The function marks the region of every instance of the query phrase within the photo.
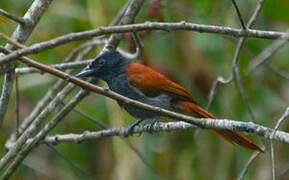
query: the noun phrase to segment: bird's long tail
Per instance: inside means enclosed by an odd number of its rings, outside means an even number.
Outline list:
[[[229,130],[213,130],[216,134],[220,136],[229,142],[234,145],[237,144],[246,149],[259,152],[264,153],[264,151],[256,145],[249,139],[238,132],[233,131]],[[214,116],[199,106],[193,103],[184,101],[180,101],[178,104],[178,109],[183,113],[189,115],[196,115],[200,117],[206,118],[217,119]]]

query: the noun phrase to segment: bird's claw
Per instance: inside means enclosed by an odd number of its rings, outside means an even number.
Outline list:
[[[141,120],[143,119],[139,120],[131,125],[128,129],[126,134],[123,136],[127,137],[133,133],[134,128],[140,124],[143,120]]]
[[[146,125],[146,131],[150,133],[152,133],[152,129],[154,125],[154,124],[149,123],[149,124]]]
[[[146,126],[146,128],[147,132],[152,133],[152,129],[155,124],[159,119],[160,118],[155,118],[151,120]]]

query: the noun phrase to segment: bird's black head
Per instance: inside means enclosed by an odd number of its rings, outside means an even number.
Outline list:
[[[119,52],[115,51],[109,51],[105,52],[99,56],[91,63],[87,69],[83,71],[76,75],[76,77],[93,77],[100,78],[106,81],[108,81],[112,79],[116,76],[120,74],[125,72],[125,70],[129,63],[129,61],[122,56]]]

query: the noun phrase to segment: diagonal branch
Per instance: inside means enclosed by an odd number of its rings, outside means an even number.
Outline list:
[[[0,8],[0,15],[4,16],[16,22],[17,23],[24,25],[26,22],[26,20],[24,18],[16,16],[16,15],[11,14],[8,12]]]
[[[232,2],[236,11],[241,24],[243,30],[246,30],[247,29],[243,20],[241,13],[237,4],[235,0],[232,0]]]
[[[250,62],[247,72],[247,74],[252,73],[255,69],[264,64],[268,62],[273,55],[279,50],[287,43],[286,39],[284,40],[282,40],[274,42],[274,43],[266,48],[256,57]],[[289,36],[285,37],[285,38],[289,39]]]

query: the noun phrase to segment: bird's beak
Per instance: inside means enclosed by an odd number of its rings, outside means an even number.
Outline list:
[[[75,77],[79,78],[86,77],[90,77],[96,74],[97,72],[97,70],[95,69],[88,69],[86,70],[85,70],[77,74]]]

